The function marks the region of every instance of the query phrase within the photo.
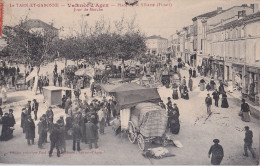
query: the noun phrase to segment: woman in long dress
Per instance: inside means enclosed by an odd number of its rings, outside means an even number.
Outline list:
[[[178,134],[180,129],[179,114],[179,113],[177,109],[179,108],[172,108],[172,106],[168,113],[168,121],[170,132],[173,134]]]
[[[229,106],[227,99],[227,96],[225,91],[222,95],[222,102],[221,107],[224,108],[228,108]]]
[[[174,99],[178,99],[178,89],[177,91],[178,86],[175,82],[172,87],[173,89],[172,98]]]
[[[245,104],[245,99],[242,99],[241,110],[242,114],[241,117],[242,115],[241,119],[246,122],[250,122],[251,120],[250,116],[249,112],[250,114],[250,109],[248,104],[246,102]]]

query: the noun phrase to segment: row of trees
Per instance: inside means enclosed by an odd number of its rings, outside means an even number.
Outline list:
[[[1,56],[6,56],[9,60],[21,63],[28,64],[37,68],[39,73],[41,64],[47,61],[48,63],[50,59],[61,58],[74,60],[85,59],[94,61],[103,59],[107,60],[122,59],[122,61],[138,57],[142,55],[146,52],[145,37],[139,30],[135,23],[135,18],[128,22],[123,16],[119,21],[114,21],[112,25],[111,22],[107,22],[104,18],[99,19],[93,26],[89,26],[87,21],[84,20],[84,16],[79,21],[79,29],[78,31],[71,28],[72,33],[63,39],[59,39],[57,33],[53,33],[52,28],[48,29],[43,28],[40,30],[33,30],[30,25],[28,26],[29,19],[24,19],[17,25],[13,27],[5,26],[3,30],[4,37],[7,42],[7,46],[1,51]]]
[[[13,27],[5,26],[3,32],[8,46],[1,51],[2,55],[8,56],[12,60],[17,60],[24,63],[27,62],[34,66],[40,66],[43,62],[51,58],[59,57],[73,60],[86,59],[119,59],[126,60],[137,57],[145,53],[146,49],[145,41],[145,37],[139,30],[135,24],[135,19],[128,21],[123,17],[118,21],[116,21],[112,24],[106,21],[102,18],[92,26],[88,25],[83,16],[79,22],[80,30],[77,31],[71,28],[72,33],[62,40],[58,38],[55,33],[51,33],[48,29],[44,29],[41,31],[33,31],[29,28],[27,23],[28,19],[22,20],[18,25]]]
[[[76,31],[76,35],[72,35],[62,40],[58,40],[58,50],[61,55],[70,59],[76,60],[77,59],[87,59],[91,58],[100,59],[119,59],[126,60],[134,58],[146,53],[145,37],[139,30],[135,25],[133,20],[129,22],[122,17],[120,21],[115,21],[112,26],[110,22],[106,22],[103,18],[96,22],[94,26],[88,26],[87,22],[81,20],[80,25],[80,31]]]

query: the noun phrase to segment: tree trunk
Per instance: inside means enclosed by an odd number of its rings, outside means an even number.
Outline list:
[[[66,76],[67,71],[66,73],[67,61],[67,59],[65,57],[65,62],[64,75],[64,76],[65,81],[67,78],[67,74]]]
[[[122,79],[126,76],[124,75],[125,73],[124,62],[124,58],[122,56],[122,60],[121,73],[121,79]]]

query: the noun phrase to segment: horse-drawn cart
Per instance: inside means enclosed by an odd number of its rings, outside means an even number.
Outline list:
[[[146,143],[151,142],[157,142],[164,144],[166,140],[165,136],[167,125],[167,117],[166,110],[162,108],[157,104],[161,101],[159,94],[156,88],[149,88],[133,83],[126,83],[119,86],[112,90],[117,102],[117,110],[120,110],[121,129],[127,132],[129,141],[134,144],[137,140],[138,145],[141,150],[146,150]]]
[[[159,106],[153,103],[147,102],[149,103],[141,103],[137,104],[130,114],[130,119],[128,125],[128,138],[131,143],[135,143],[137,139],[138,146],[141,150],[145,150],[146,146],[146,143],[150,143],[154,141],[158,142],[158,141],[165,145],[167,140],[165,136],[167,124],[167,118],[166,111],[164,110]]]

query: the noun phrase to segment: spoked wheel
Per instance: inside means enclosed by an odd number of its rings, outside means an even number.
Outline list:
[[[162,139],[162,144],[165,148],[168,144],[168,143],[167,139]]]
[[[138,146],[140,150],[144,151],[145,149],[145,142],[143,137],[140,133],[137,138]]]
[[[137,136],[137,132],[136,134],[135,128],[132,122],[130,120],[128,126],[129,127],[128,132],[128,137],[129,141],[133,144],[135,143]]]

